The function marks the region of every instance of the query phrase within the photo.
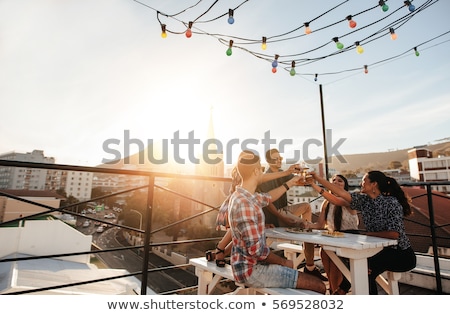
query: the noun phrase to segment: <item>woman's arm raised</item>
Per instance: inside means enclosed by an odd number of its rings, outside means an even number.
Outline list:
[[[325,179],[318,176],[315,172],[311,172],[310,175],[312,175],[315,180],[328,190],[329,190],[334,194],[342,198],[345,202],[350,203],[351,201],[351,196],[349,192],[342,188],[332,183],[331,183]],[[318,192],[321,194],[325,193],[325,190]],[[328,198],[329,197],[333,196],[331,194],[327,194]],[[336,202],[338,202],[337,199]]]

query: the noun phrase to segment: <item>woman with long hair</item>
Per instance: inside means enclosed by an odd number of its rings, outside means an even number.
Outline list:
[[[387,176],[382,171],[370,171],[364,175],[361,185],[361,191],[351,193],[340,187],[331,183],[313,173],[311,174],[316,181],[324,187],[329,190],[349,203],[352,209],[357,209],[361,212],[367,235],[393,239],[397,239],[397,245],[383,248],[383,250],[368,259],[369,279],[369,294],[378,294],[376,282],[376,277],[385,271],[402,272],[408,271],[412,269],[416,266],[416,256],[412,247],[409,239],[406,234],[403,218],[412,213],[410,200],[401,188],[395,179]]]
[[[314,223],[308,223],[305,227],[309,229],[322,229],[326,228],[330,231],[343,231],[356,230],[358,229],[359,221],[358,215],[356,210],[350,208],[350,204],[342,198],[335,195],[331,192],[323,190],[323,189],[312,181],[309,183],[311,187],[322,195],[325,199],[321,206],[321,211],[318,218],[318,221]],[[350,289],[351,285],[350,283],[324,250],[321,250],[320,254],[323,266],[328,278],[330,294],[340,295],[347,294]],[[348,191],[349,188],[348,181],[344,176],[339,174],[333,176],[330,181],[334,184]]]

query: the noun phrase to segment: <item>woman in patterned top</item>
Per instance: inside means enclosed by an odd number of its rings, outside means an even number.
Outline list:
[[[378,294],[376,282],[376,277],[385,271],[402,272],[408,271],[412,269],[416,266],[416,257],[405,231],[403,217],[412,214],[410,200],[398,184],[395,179],[388,177],[383,173],[379,171],[370,171],[364,175],[361,185],[361,192],[350,193],[344,189],[330,183],[316,174],[312,174],[314,179],[316,180],[323,186],[350,203],[350,207],[361,211],[363,221],[367,231],[365,234],[372,236],[394,239],[398,241],[397,246],[386,247],[376,255],[368,259],[369,277],[369,294]]]

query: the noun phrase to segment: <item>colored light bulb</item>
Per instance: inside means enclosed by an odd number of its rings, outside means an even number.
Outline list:
[[[391,29],[390,27],[390,35],[392,40],[396,40],[397,39],[397,35],[392,27]]]
[[[356,48],[356,50],[358,54],[362,54],[364,51],[363,47],[360,45],[360,42],[355,42]]]
[[[267,41],[266,37],[262,37],[262,44],[261,46],[262,50],[266,50],[267,48]]]
[[[317,81],[318,79],[318,74],[315,74],[314,81]]]
[[[227,57],[228,56],[231,56],[232,54],[232,52],[233,40],[230,40],[229,43],[229,47],[226,52]]]
[[[229,8],[229,13],[228,22],[229,24],[233,24],[234,23],[234,19],[233,14],[234,16],[234,10],[230,9]]]
[[[162,29],[161,36],[162,38],[166,38],[167,36],[166,30],[166,26],[165,24],[161,24],[161,31]]]
[[[366,65],[364,65],[364,73],[367,74],[368,74],[368,66]]]
[[[291,76],[295,76],[296,75],[295,66],[295,61],[292,61],[290,73]]]
[[[275,59],[272,63],[272,67],[275,68],[278,66],[278,61],[276,60]]]
[[[420,53],[418,52],[417,47],[414,47],[414,50],[415,54],[417,57],[420,56]]]
[[[409,11],[411,12],[415,11],[415,6],[413,4],[412,5],[410,1],[404,1],[405,6],[407,6]]]
[[[351,15],[349,15],[348,17],[347,15],[347,19],[349,22],[349,27],[351,28],[355,28],[357,24],[354,20],[353,20]]]
[[[275,67],[272,68],[272,73],[276,73],[277,72],[277,68]]]
[[[381,0],[379,1],[379,5],[381,6],[383,12],[387,12],[389,8],[389,6],[385,4],[385,1]]]
[[[311,31],[312,33],[310,26],[309,28],[309,24],[307,21],[305,24],[304,22],[305,30],[305,34],[311,34]]]
[[[340,43],[338,37],[334,37],[333,40],[336,44],[337,49],[341,50],[342,48],[343,50],[344,46],[341,42]]]
[[[185,33],[185,35],[187,38],[191,38],[192,34],[192,30],[191,30],[193,23],[194,22],[189,22],[188,28]]]

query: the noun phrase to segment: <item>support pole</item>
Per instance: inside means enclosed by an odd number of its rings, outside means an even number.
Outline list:
[[[324,153],[325,173],[325,177],[328,181],[329,179],[328,158],[327,149],[326,133],[325,120],[324,110],[323,97],[322,84],[319,85],[320,99],[321,110],[322,128],[323,137]]]
[[[153,204],[154,185],[155,179],[154,175],[150,175],[148,181],[147,204],[147,210],[145,214],[145,223],[144,246],[144,254],[142,270],[141,291],[141,295],[146,295],[147,293],[148,274],[149,264],[149,258],[151,247],[150,245],[151,235],[152,210]]]

